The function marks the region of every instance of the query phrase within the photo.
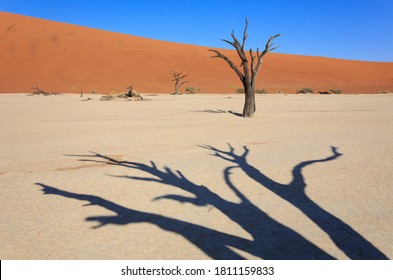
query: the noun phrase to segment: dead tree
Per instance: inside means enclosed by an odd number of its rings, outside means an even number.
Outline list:
[[[173,93],[172,94],[176,95],[180,94],[179,91],[180,87],[184,84],[190,81],[182,81],[184,78],[188,76],[188,74],[182,74],[182,71],[178,72],[179,71],[171,71],[170,73],[172,76],[172,81],[175,82],[175,89]]]
[[[263,57],[268,53],[278,48],[279,47],[272,47],[273,45],[272,41],[280,35],[280,34],[275,35],[270,37],[267,42],[265,48],[261,53],[257,47],[256,56],[255,56],[251,48],[249,50],[249,59],[247,56],[246,52],[244,48],[246,40],[248,36],[247,29],[248,25],[248,21],[246,18],[246,24],[244,29],[243,38],[241,44],[235,36],[234,32],[233,30],[231,34],[233,41],[229,41],[224,39],[221,39],[235,48],[239,57],[240,57],[241,62],[239,66],[243,68],[243,72],[238,68],[232,60],[220,52],[216,50],[212,49],[208,50],[217,54],[212,58],[221,58],[226,61],[229,65],[235,72],[241,81],[244,88],[245,96],[245,100],[242,117],[252,117],[252,116],[256,110],[255,99],[255,81],[259,70],[261,66]]]

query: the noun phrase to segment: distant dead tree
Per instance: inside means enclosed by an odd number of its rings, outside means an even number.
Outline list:
[[[172,80],[174,83],[175,81],[175,89],[173,93],[172,94],[176,95],[180,94],[179,91],[180,87],[184,84],[190,81],[181,81],[189,75],[187,74],[183,74],[182,71],[171,71],[170,73],[173,79]]]
[[[240,67],[243,67],[243,72],[238,68],[232,60],[217,50],[212,49],[208,50],[217,54],[211,58],[221,58],[226,61],[229,65],[235,72],[241,81],[244,88],[245,96],[245,101],[242,116],[246,118],[251,117],[256,110],[255,99],[255,81],[259,70],[261,66],[263,57],[268,53],[278,48],[279,47],[272,47],[273,45],[272,41],[280,35],[280,34],[275,35],[270,37],[267,42],[265,48],[261,53],[257,47],[256,56],[255,56],[251,48],[249,50],[249,58],[247,56],[244,48],[246,40],[248,36],[247,30],[248,26],[248,21],[246,17],[246,24],[244,30],[242,42],[241,44],[235,36],[234,32],[233,30],[231,34],[233,41],[229,41],[221,38],[221,40],[231,45],[236,49],[237,53],[241,60]],[[251,62],[251,66],[249,60],[250,58]]]

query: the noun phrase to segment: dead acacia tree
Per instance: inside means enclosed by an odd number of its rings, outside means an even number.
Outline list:
[[[179,71],[171,71],[170,73],[173,79],[172,80],[174,83],[175,81],[175,89],[173,93],[172,94],[176,95],[180,94],[179,91],[180,87],[184,84],[190,81],[182,81],[184,78],[188,76],[188,74],[183,74],[182,71],[178,72]]]
[[[217,54],[211,57],[216,58],[221,58],[226,61],[229,65],[235,72],[241,81],[244,88],[245,96],[245,101],[242,116],[246,118],[251,117],[256,110],[255,99],[255,81],[259,70],[261,66],[263,57],[268,53],[278,48],[278,46],[274,47],[272,41],[280,35],[280,34],[275,35],[270,37],[267,42],[265,48],[261,53],[258,47],[255,56],[251,48],[249,50],[247,55],[244,48],[246,40],[248,36],[247,30],[248,26],[248,21],[246,18],[246,23],[243,34],[242,42],[240,43],[236,37],[233,30],[231,34],[233,41],[223,39],[221,40],[229,44],[235,48],[239,57],[240,57],[241,62],[239,66],[243,68],[243,72],[238,68],[232,60],[217,50],[212,49],[208,50]],[[250,58],[251,64],[249,61]],[[249,55],[249,59],[247,56]]]

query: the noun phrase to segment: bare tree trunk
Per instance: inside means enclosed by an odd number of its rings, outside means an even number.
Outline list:
[[[175,83],[175,87],[174,94],[177,95],[179,94],[180,83],[179,80],[176,80]]]
[[[244,105],[243,112],[242,116],[246,118],[252,117],[256,110],[255,95],[255,89],[250,85],[244,85],[245,89],[245,101]]]

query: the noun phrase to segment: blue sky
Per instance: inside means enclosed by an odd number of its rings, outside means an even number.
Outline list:
[[[278,33],[283,35],[275,41],[281,46],[276,52],[371,61],[393,61],[393,0],[248,0],[168,0],[164,1],[152,0],[148,1],[138,0],[109,1],[71,0],[0,0],[0,10],[20,14],[134,35],[168,41],[193,44],[205,46],[231,48],[219,38],[229,39],[232,30],[241,37],[245,17],[249,18],[249,30],[248,47],[264,46],[268,37]]]

